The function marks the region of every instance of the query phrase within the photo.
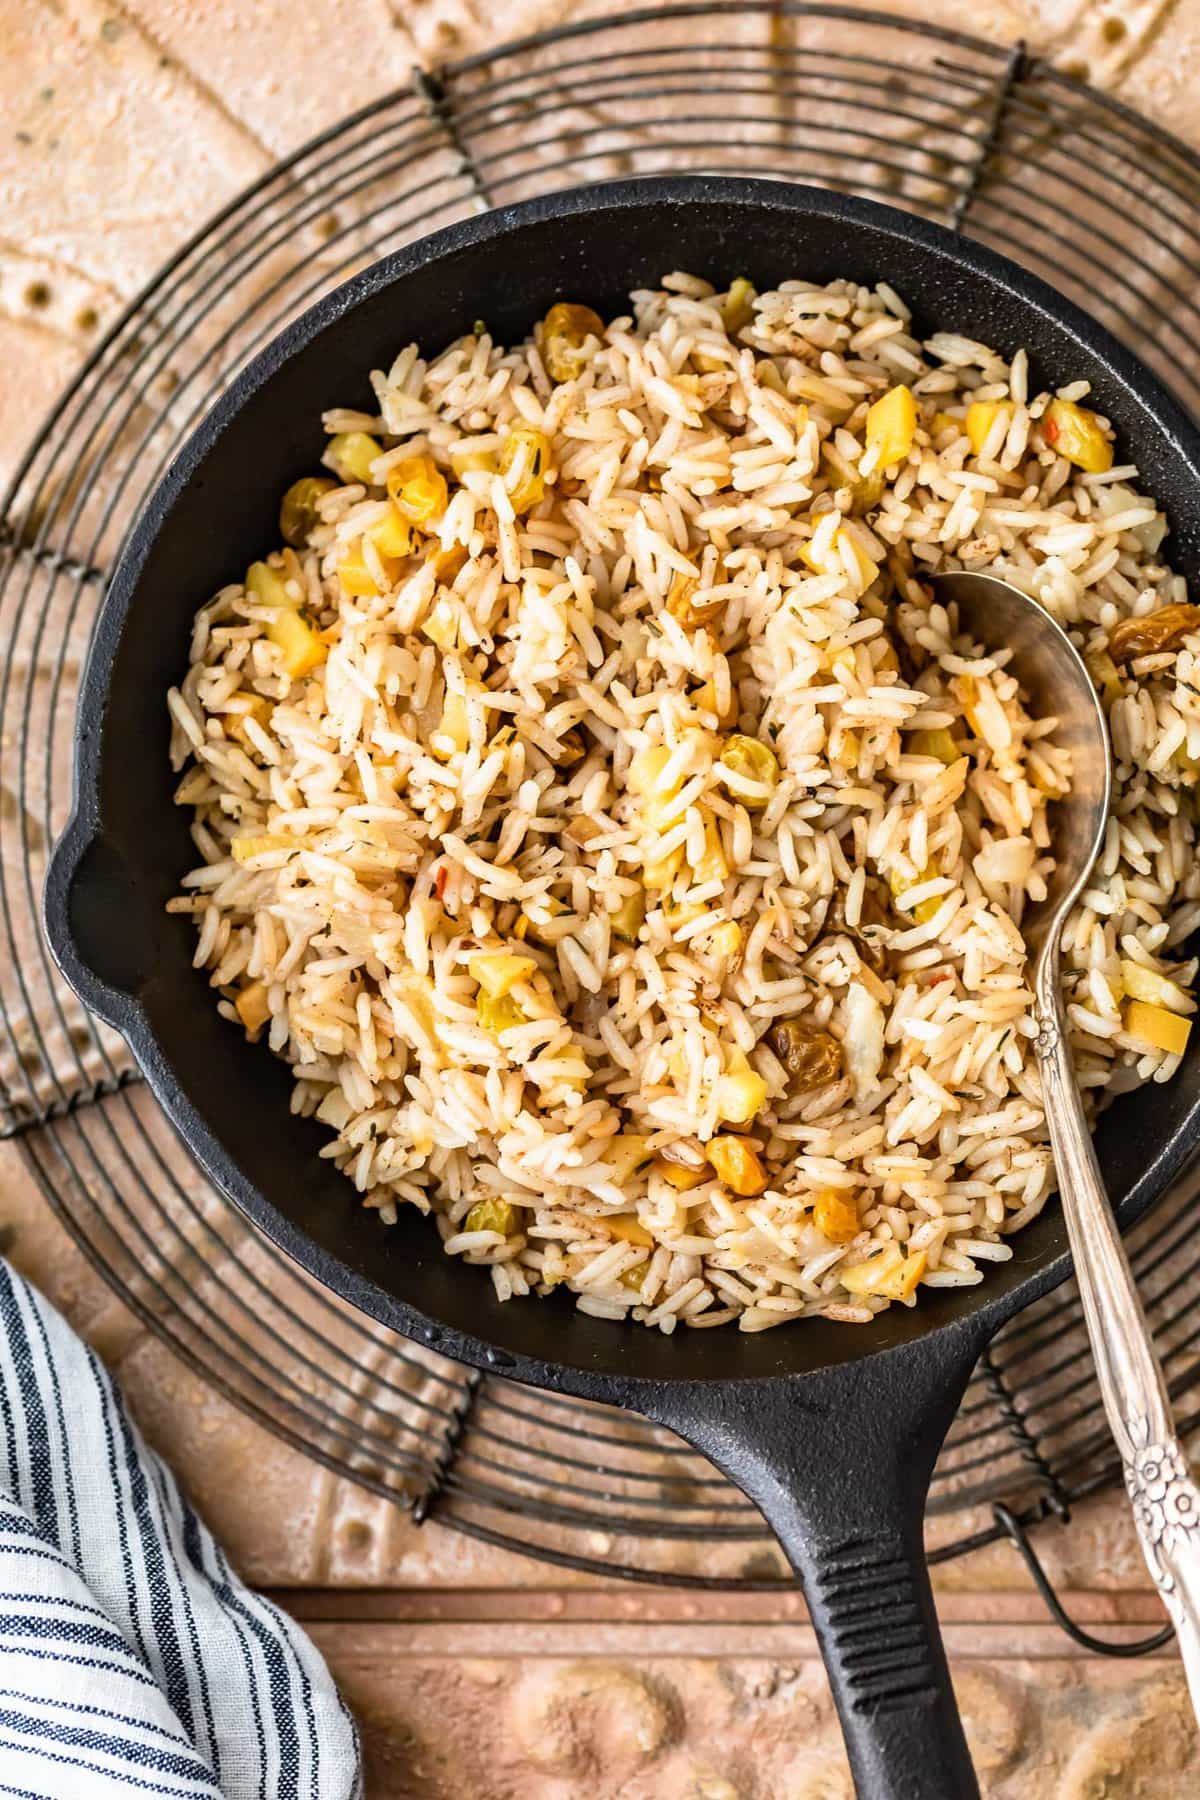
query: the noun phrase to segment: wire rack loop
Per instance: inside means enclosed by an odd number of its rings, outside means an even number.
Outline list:
[[[84,1253],[140,1319],[194,1371],[294,1446],[374,1493],[482,1539],[574,1568],[702,1587],[777,1588],[790,1578],[755,1509],[685,1445],[637,1419],[467,1372],[390,1334],[311,1285],[200,1179],[137,1077],[121,1039],[84,1014],[50,965],[37,920],[47,852],[70,807],[70,725],[78,677],[105,578],[136,513],[183,439],[238,368],[314,298],[379,256],[451,220],[548,189],[634,173],[689,169],[795,179],[874,197],[958,228],[1027,264],[1126,338],[1194,408],[1200,400],[1200,166],[1190,150],[1127,109],[1015,48],[840,5],[707,3],[586,20],[427,72],[289,155],[185,243],[116,321],[28,449],[0,509],[0,739],[5,747],[0,810],[0,1136],[11,1137]],[[1065,1629],[1098,1650],[1063,1614],[1026,1536],[1117,1474],[1074,1294],[1064,1289],[1011,1323],[980,1364],[939,1464],[930,1497],[929,1550],[936,1562],[1009,1536]],[[1200,1420],[1200,1325],[1189,1324],[1200,1279],[1196,1200],[1190,1190],[1172,1195],[1130,1245],[1184,1431]]]

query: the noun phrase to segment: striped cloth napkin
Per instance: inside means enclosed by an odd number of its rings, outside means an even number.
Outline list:
[[[131,1795],[203,1800],[354,1800],[362,1793],[356,1727],[317,1651],[294,1623],[241,1584],[159,1458],[144,1445],[104,1367],[41,1296],[0,1259],[0,1795],[40,1800],[128,1800]]]

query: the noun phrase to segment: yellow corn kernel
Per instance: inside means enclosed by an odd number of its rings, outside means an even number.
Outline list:
[[[577,378],[586,363],[585,347],[590,338],[602,343],[605,329],[603,320],[591,308],[577,304],[558,302],[550,308],[543,322],[541,349],[546,368],[553,382],[563,382]]]
[[[281,501],[279,519],[281,535],[286,543],[298,547],[305,545],[313,529],[321,522],[318,504],[323,495],[334,490],[337,484],[328,477],[301,477],[287,489]]]
[[[801,545],[798,553],[802,561],[818,575],[836,575],[849,580],[854,597],[861,597],[875,580],[879,572],[878,565],[871,559],[852,535],[843,529],[838,529],[829,550],[823,555],[814,554],[811,541]]]
[[[645,914],[645,893],[639,886],[632,894],[625,897],[617,908],[610,916],[610,929],[613,936],[630,943],[636,942]]]
[[[490,1198],[475,1203],[467,1213],[461,1228],[465,1232],[491,1231],[506,1237],[512,1235],[517,1221],[517,1208],[510,1202],[502,1198]]]
[[[715,772],[733,796],[749,809],[759,809],[768,805],[779,779],[779,762],[772,749],[758,739],[742,734],[732,734],[723,748]]]
[[[653,1236],[633,1213],[607,1216],[599,1221],[605,1230],[613,1237],[630,1244],[645,1248],[651,1248],[654,1244]]]
[[[319,636],[295,608],[288,606],[277,609],[265,627],[267,637],[281,652],[285,671],[292,679],[300,679],[325,661],[328,649],[321,641]]]
[[[710,953],[731,962],[739,953],[743,943],[743,935],[741,927],[735,921],[724,921],[714,927],[704,935],[704,947]]]
[[[267,989],[263,982],[255,980],[246,984],[237,995],[234,1004],[240,1020],[248,1034],[255,1035],[270,1018]]]
[[[657,1157],[650,1166],[651,1173],[661,1177],[677,1192],[689,1192],[702,1185],[711,1178],[711,1172],[707,1167],[696,1169],[672,1162],[663,1157]]]
[[[611,1179],[619,1183],[629,1179],[648,1160],[650,1139],[647,1135],[630,1132],[620,1132],[601,1149],[602,1160],[612,1171]]]
[[[757,297],[757,291],[752,283],[744,277],[738,277],[732,282],[720,309],[723,324],[728,334],[733,336],[748,325],[753,317],[754,303]]]
[[[868,446],[878,449],[878,466],[885,468],[902,461],[913,445],[917,421],[917,405],[911,390],[905,385],[897,385],[868,408],[866,423],[866,439]]]
[[[960,760],[963,752],[947,728],[939,728],[930,730],[916,730],[907,736],[906,748],[914,754],[934,758],[948,767]]]
[[[456,692],[448,692],[445,696],[439,726],[431,741],[435,755],[444,758],[455,753],[462,753],[467,750],[470,740],[468,713],[464,696]]]
[[[296,847],[292,839],[274,834],[267,833],[235,837],[230,844],[231,854],[236,862],[245,863],[263,854]]]
[[[283,573],[263,561],[256,561],[250,565],[246,572],[244,583],[247,598],[256,605],[294,608],[300,603],[292,599],[288,593]]]
[[[468,972],[486,994],[494,998],[500,998],[509,993],[514,986],[527,980],[536,972],[537,964],[531,957],[504,952],[484,952],[468,959]]]
[[[1050,402],[1042,419],[1042,436],[1055,452],[1086,472],[1101,473],[1111,468],[1114,458],[1113,445],[1106,435],[1095,413],[1072,402],[1055,398]]]
[[[903,1301],[911,1297],[924,1273],[927,1260],[926,1252],[920,1251],[905,1255],[896,1247],[889,1247],[867,1261],[841,1273],[842,1284],[851,1292]]]
[[[728,1054],[726,1071],[717,1079],[715,1098],[718,1117],[726,1123],[742,1125],[750,1123],[762,1109],[767,1099],[767,1082],[750,1066],[743,1052],[735,1049]]]
[[[848,1197],[834,1188],[819,1192],[814,1202],[813,1221],[817,1229],[832,1243],[839,1244],[851,1241],[859,1231],[858,1213],[852,1197]]]
[[[476,1003],[476,1015],[479,1025],[486,1031],[494,1035],[527,1022],[527,1016],[509,994],[497,998],[481,992]]]
[[[979,455],[997,418],[1003,414],[1010,422],[1015,408],[1010,400],[1009,401],[973,402],[968,409],[965,422],[967,435],[974,455]]]
[[[729,869],[717,820],[707,809],[702,807],[701,812],[704,819],[704,851],[694,865],[694,873],[697,883],[723,881],[728,877]]]
[[[544,498],[546,474],[549,466],[549,441],[545,434],[529,426],[517,426],[511,430],[500,451],[499,472],[504,480],[514,512],[518,514],[528,512]],[[514,485],[509,479],[519,466],[521,472]]]
[[[387,470],[386,489],[395,507],[404,519],[419,527],[427,527],[444,512],[448,499],[448,487],[444,476],[428,455],[402,459]]]
[[[382,454],[382,447],[374,437],[361,431],[351,431],[333,436],[327,445],[323,460],[344,480],[372,485],[371,471],[374,460]]]
[[[769,1178],[754,1148],[738,1136],[722,1135],[711,1140],[707,1147],[708,1159],[722,1183],[740,1197],[756,1197],[765,1191],[769,1183]]]
[[[412,523],[393,503],[384,517],[368,531],[368,535],[381,556],[387,559],[403,559],[413,551],[415,535]]]
[[[939,873],[935,864],[929,863],[916,881],[908,882],[895,871],[889,873],[888,880],[893,896],[898,900],[902,900],[905,894],[928,881],[935,879]],[[912,915],[918,923],[926,923],[935,915],[945,899],[945,895],[929,897],[917,904],[912,910]]]

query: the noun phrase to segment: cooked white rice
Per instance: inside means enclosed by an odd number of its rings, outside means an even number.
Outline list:
[[[1170,960],[1200,919],[1193,785],[1200,770],[1200,632],[1117,669],[1102,655],[1118,622],[1188,598],[1159,553],[1166,523],[1128,466],[1084,475],[1044,441],[1046,394],[1027,395],[1027,364],[946,332],[921,344],[891,289],[792,282],[756,298],[752,320],[731,336],[708,283],[673,275],[579,354],[577,378],[552,381],[537,340],[504,350],[481,329],[427,363],[412,346],[373,379],[379,414],[330,414],[329,430],[374,432],[382,449],[372,479],[326,493],[306,546],[280,570],[322,640],[320,666],[292,681],[266,631],[272,612],[231,584],[197,614],[187,677],[171,694],[172,754],[200,859],[172,906],[196,916],[198,951],[227,1018],[247,1017],[295,1071],[294,1109],[329,1126],[328,1155],[387,1224],[407,1205],[432,1214],[448,1252],[487,1266],[501,1298],[569,1287],[587,1312],[675,1329],[734,1321],[748,1331],[815,1314],[855,1323],[924,1287],[977,1284],[1052,1191],[1020,916],[1053,867],[1047,801],[1070,777],[1047,720],[1030,720],[999,657],[963,641],[920,577],[942,567],[992,568],[1040,599],[1104,674],[1117,764],[1116,802],[1100,867],[1066,934],[1065,978],[1078,1076],[1089,1103],[1174,1070],[1179,1060],[1129,1029],[1129,964],[1141,964],[1165,1015],[1188,1013],[1194,965]],[[450,490],[415,555],[387,563],[364,536],[385,514],[388,468],[430,455]],[[915,443],[884,483],[864,438],[867,403],[902,382],[920,406]],[[494,457],[516,424],[546,435],[545,498],[521,512],[526,453],[501,477]],[[778,1053],[780,1023],[818,1034],[835,1078],[798,1091]],[[470,968],[482,950],[531,958],[497,1012]],[[768,745],[776,764],[760,787],[721,770],[733,731]],[[970,401],[1007,401],[976,455],[962,425]],[[756,1187],[740,1195],[708,1160],[717,1139]],[[348,595],[337,571],[356,552],[379,593]],[[671,595],[706,609],[709,624],[685,628]],[[913,732],[958,739],[950,765]],[[858,557],[878,571],[858,596]]]

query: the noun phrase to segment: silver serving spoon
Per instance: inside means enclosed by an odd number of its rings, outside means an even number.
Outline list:
[[[1200,1718],[1200,1496],[1178,1439],[1163,1376],[1099,1170],[1072,1067],[1060,980],[1060,945],[1065,919],[1086,885],[1102,845],[1111,797],[1111,753],[1105,715],[1081,657],[1061,628],[1038,603],[996,576],[958,572],[934,580],[937,602],[957,608],[961,629],[986,647],[1012,650],[1010,666],[1036,713],[1060,720],[1055,740],[1073,752],[1071,794],[1057,805],[1053,822],[1056,868],[1046,899],[1026,913],[1022,932],[1036,961],[1033,986],[1038,1034],[1035,1043],[1063,1211],[1101,1392],[1116,1444],[1146,1561],[1176,1630],[1194,1707]]]

